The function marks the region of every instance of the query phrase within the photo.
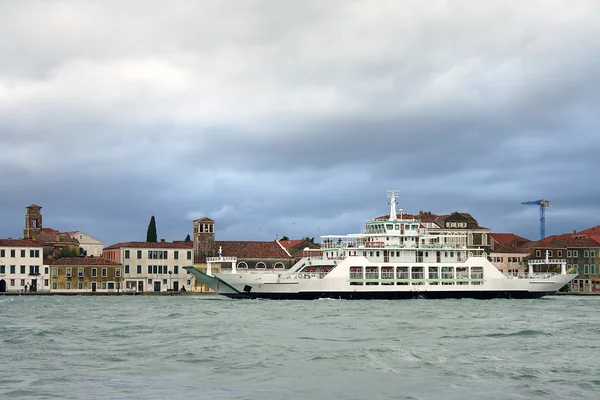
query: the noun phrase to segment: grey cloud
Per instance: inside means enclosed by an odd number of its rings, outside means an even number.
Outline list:
[[[0,197],[0,236],[16,236],[22,228],[24,206],[34,202],[44,205],[44,223],[63,230],[82,229],[106,241],[143,239],[150,214],[157,216],[159,236],[178,240],[191,232],[190,214],[201,212],[217,216],[217,235],[235,239],[326,234],[359,229],[364,219],[387,213],[385,189],[401,189],[406,211],[430,210],[435,212],[470,211],[485,226],[536,237],[535,209],[519,205],[523,200],[550,198],[549,234],[599,223],[585,218],[597,213],[595,174],[597,169],[599,85],[598,2],[577,2],[456,2],[444,7],[442,3],[309,1],[300,3],[260,1],[180,2],[178,8],[167,2],[10,2],[0,5],[0,44],[0,167],[5,195]]]

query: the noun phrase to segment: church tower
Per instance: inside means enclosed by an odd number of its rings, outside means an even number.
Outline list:
[[[39,234],[42,230],[42,223],[41,206],[34,204],[26,207],[25,228],[23,234],[23,239],[36,239]]]
[[[194,264],[200,264],[205,263],[207,257],[213,257],[215,252],[215,244],[214,221],[208,217],[204,217],[193,221],[194,227],[194,234],[193,238],[194,246]]]

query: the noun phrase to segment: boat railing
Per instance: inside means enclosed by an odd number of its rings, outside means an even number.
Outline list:
[[[398,249],[417,249],[430,250],[430,249],[451,251],[452,250],[466,250],[465,246],[454,244],[442,244],[428,245],[420,244],[422,245],[412,244],[388,244],[381,242],[367,242],[364,244],[360,244],[356,246],[335,245],[329,246],[323,246],[320,250],[338,251],[349,250],[362,250],[387,249],[391,250]]]
[[[532,274],[524,273],[505,273],[504,276],[505,276],[509,279],[549,279],[558,275],[561,275],[553,272],[546,272],[544,273],[536,273]]]

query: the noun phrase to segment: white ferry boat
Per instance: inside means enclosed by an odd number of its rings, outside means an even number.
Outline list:
[[[578,275],[566,273],[566,260],[537,260],[529,263],[529,273],[518,276],[505,275],[489,261],[486,253],[479,248],[467,248],[466,235],[430,232],[417,219],[398,217],[396,211],[396,191],[389,191],[390,213],[388,219],[374,219],[367,221],[365,233],[321,236],[321,249],[305,249],[303,258],[287,271],[260,272],[238,271],[234,257],[215,257],[207,260],[206,273],[192,267],[183,267],[201,283],[222,295],[233,298],[300,299],[334,298],[339,299],[399,299],[422,298],[430,299],[459,298],[491,299],[498,298],[538,298],[556,292]],[[560,266],[560,273],[534,273],[535,264],[542,264]],[[212,266],[215,262],[221,264],[221,272],[212,274]],[[227,263],[231,263],[231,269],[223,268]]]

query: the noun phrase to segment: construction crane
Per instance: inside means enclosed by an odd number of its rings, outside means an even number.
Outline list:
[[[540,207],[540,240],[545,238],[545,208],[549,206],[550,204],[548,200],[537,200],[533,201],[529,201],[520,203],[523,205],[539,205]]]

